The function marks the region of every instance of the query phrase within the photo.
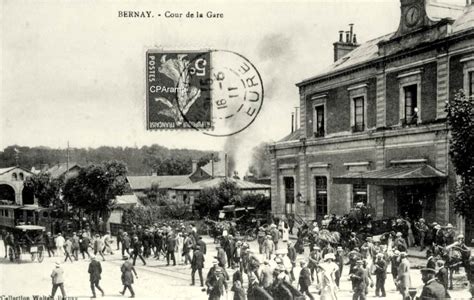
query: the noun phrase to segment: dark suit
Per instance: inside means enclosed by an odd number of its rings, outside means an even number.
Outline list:
[[[253,284],[249,286],[247,293],[247,299],[250,300],[273,300],[274,298],[266,291],[256,283],[253,283]]]
[[[102,295],[104,294],[103,289],[99,286],[99,282],[101,278],[101,274],[102,270],[100,262],[96,261],[97,260],[92,260],[89,265],[88,272],[90,275],[90,285],[92,293],[94,297],[96,296],[95,289],[96,286],[99,291],[101,291]]]
[[[380,295],[383,297],[387,296],[386,295],[385,289],[384,287],[386,276],[386,269],[387,265],[385,261],[382,259],[375,261],[375,268],[374,272],[376,276],[376,286],[375,295],[378,297]]]
[[[311,299],[315,299],[314,298],[310,293],[308,289],[311,284],[311,276],[309,268],[305,266],[305,267],[301,269],[298,282],[300,286],[300,291],[304,294],[309,295],[307,296]]]
[[[354,272],[351,274],[351,278],[353,289],[353,300],[365,300],[366,298],[367,279],[368,279],[366,274],[364,270],[360,267],[355,269],[354,268]]]
[[[202,270],[204,266],[204,263],[205,259],[203,254],[200,250],[196,250],[193,252],[193,256],[191,262],[192,271],[191,275],[192,279],[192,283],[194,286],[195,282],[195,273],[197,269],[200,279],[201,286],[203,286],[203,279]]]
[[[433,278],[424,285],[422,292],[420,296],[420,300],[427,300],[442,299],[449,298],[449,296],[446,291],[442,284],[440,284],[437,280]]]
[[[448,272],[447,268],[443,266],[443,267],[439,269],[436,275],[437,280],[441,283],[446,290],[448,289]]]
[[[206,284],[208,288],[209,300],[220,300],[221,298],[227,290],[228,289],[226,280],[225,279],[223,274],[217,274],[219,275],[214,274],[209,280]]]
[[[206,254],[207,251],[206,244],[202,239],[200,239],[197,241],[197,245],[200,246],[200,249],[203,254]]]
[[[169,235],[167,238],[166,242],[167,250],[167,265],[169,265],[170,261],[170,256],[173,261],[173,265],[176,265],[175,253],[176,241],[175,237],[173,235]]]

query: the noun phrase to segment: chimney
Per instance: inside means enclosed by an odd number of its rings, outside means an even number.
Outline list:
[[[292,111],[291,116],[291,133],[295,132],[294,131],[294,114]]]
[[[340,30],[339,33],[339,39],[337,42],[333,43],[334,49],[334,61],[338,60],[342,57],[346,55],[353,50],[359,46],[359,44],[357,44],[356,34],[354,32],[353,28],[354,24],[350,23],[352,24],[349,24],[349,30],[347,31]],[[345,41],[344,38],[344,31],[346,35]]]
[[[193,159],[192,162],[192,173],[194,173],[197,169],[197,165],[198,161]]]

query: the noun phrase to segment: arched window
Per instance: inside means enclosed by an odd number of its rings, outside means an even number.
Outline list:
[[[12,173],[12,180],[15,181],[17,180],[17,174],[16,173]]]
[[[23,181],[24,179],[24,174],[23,173],[19,173],[19,180]]]

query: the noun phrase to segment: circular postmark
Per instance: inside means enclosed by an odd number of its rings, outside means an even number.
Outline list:
[[[207,135],[219,137],[229,136],[243,131],[253,123],[260,111],[263,103],[264,93],[263,83],[260,74],[252,63],[243,56],[235,52],[219,50],[213,50],[203,54],[199,55],[190,60],[180,77],[180,87],[176,89],[176,102],[184,120],[193,128]],[[195,95],[198,90],[203,101],[192,105],[204,106],[193,110],[182,99],[188,95]],[[206,120],[210,120],[210,126],[201,126]]]

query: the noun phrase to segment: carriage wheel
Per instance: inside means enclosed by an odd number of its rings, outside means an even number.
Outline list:
[[[44,259],[43,252],[41,249],[38,253],[38,262],[41,263]]]

